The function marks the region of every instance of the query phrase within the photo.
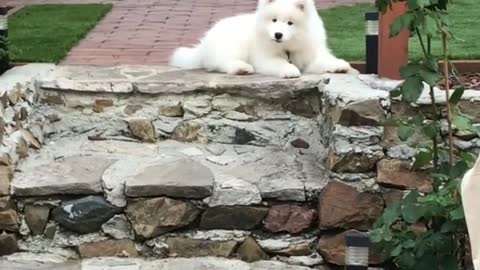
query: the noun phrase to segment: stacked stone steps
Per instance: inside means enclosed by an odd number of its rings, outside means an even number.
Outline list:
[[[38,100],[50,106],[41,110],[47,118],[48,114],[67,115],[58,123],[52,124],[52,132],[72,133],[84,133],[110,138],[131,133],[136,138],[146,142],[151,142],[167,138],[185,142],[240,144],[263,146],[286,146],[300,136],[316,150],[322,145],[316,118],[319,113],[319,94],[316,87],[324,78],[317,76],[308,76],[300,80],[286,80],[257,76],[247,76],[243,77],[197,72],[172,71],[159,68],[140,72],[131,67],[101,68],[87,72],[77,67],[60,67],[50,76],[38,82],[40,89]],[[144,75],[147,71],[153,74]],[[91,129],[95,130],[98,134],[93,133]]]
[[[275,258],[297,264],[321,267],[323,260],[316,250],[316,211],[319,191],[327,183],[328,171],[322,166],[325,153],[316,119],[319,113],[319,94],[316,87],[323,78],[311,75],[300,82],[259,77],[238,78],[223,75],[155,69],[148,78],[133,68],[110,68],[84,72],[79,68],[59,67],[52,74],[38,81],[38,105],[30,117],[43,125],[45,147],[19,164],[10,188],[17,204],[20,236],[19,248],[27,253],[51,250],[70,259],[98,256],[191,257],[216,256],[254,261]]]
[[[390,100],[388,93],[398,82],[381,81],[371,76],[329,75],[307,75],[295,81],[257,76],[232,76],[166,68],[126,67],[103,68],[81,67],[56,67],[51,71],[35,78],[34,88],[29,88],[34,106],[29,110],[16,144],[9,148],[8,155],[18,158],[8,166],[16,171],[7,183],[9,196],[0,196],[0,229],[9,233],[0,237],[0,243],[15,242],[19,250],[32,257],[32,253],[56,254],[61,260],[105,256],[160,258],[193,257],[193,261],[213,260],[227,267],[232,263],[248,269],[298,269],[302,266],[318,269],[334,269],[345,261],[345,233],[352,229],[367,231],[382,212],[385,205],[397,200],[410,188],[428,192],[431,185],[423,172],[411,171],[408,165],[412,154],[411,145],[399,142],[393,128],[380,126],[387,116],[402,114],[395,101]],[[463,108],[475,112],[478,104],[475,94],[468,91]],[[384,260],[372,249],[370,264],[379,265]],[[248,264],[233,260],[236,258],[247,262],[269,260],[263,264]],[[470,137],[466,142],[473,148],[479,139]],[[209,258],[226,256],[229,260]]]

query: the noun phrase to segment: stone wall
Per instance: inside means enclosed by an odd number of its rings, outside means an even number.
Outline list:
[[[0,255],[4,254],[8,254],[17,250],[16,235],[11,233],[18,231],[18,216],[15,205],[15,200],[10,193],[10,183],[14,175],[16,166],[20,159],[26,158],[31,150],[29,149],[40,149],[43,142],[43,133],[40,126],[29,121],[29,116],[33,109],[34,101],[36,97],[35,87],[36,79],[45,75],[54,69],[53,65],[34,64],[28,66],[16,68],[5,73],[0,78]]]
[[[423,100],[415,107],[405,108],[389,99],[388,92],[394,82],[383,82],[369,76],[330,75],[326,76],[306,76],[301,80],[275,80],[262,77],[230,77],[225,75],[182,72],[165,69],[116,68],[87,70],[71,67],[58,67],[54,72],[38,80],[38,102],[25,120],[43,132],[32,133],[42,150],[30,149],[28,158],[19,164],[4,197],[0,197],[0,230],[7,232],[0,237],[0,253],[7,254],[15,251],[57,254],[70,259],[100,256],[143,257],[193,257],[214,256],[240,259],[249,262],[261,260],[278,260],[293,265],[302,265],[319,269],[343,265],[345,258],[345,233],[350,230],[368,230],[389,203],[398,200],[409,190],[432,191],[427,173],[410,170],[410,161],[414,152],[409,141],[405,145],[397,139],[395,128],[381,126],[386,118],[424,109]],[[456,132],[456,145],[479,150],[479,139],[475,135]],[[461,109],[478,117],[478,94],[468,91]],[[370,259],[371,265],[380,265],[383,257],[372,247]],[[6,179],[10,183],[14,164],[10,164]]]

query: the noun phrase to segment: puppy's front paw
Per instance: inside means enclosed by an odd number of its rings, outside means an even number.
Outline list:
[[[295,66],[291,64],[288,65],[287,65],[280,71],[279,76],[279,77],[286,78],[297,78],[301,76],[301,73],[299,69]]]
[[[345,73],[350,74],[356,75],[361,73],[356,69],[352,67]]]
[[[331,73],[336,73],[347,74],[351,74],[355,75],[360,73],[359,71],[351,67],[347,68],[344,68],[338,69],[331,71],[328,72]]]
[[[242,61],[238,61],[230,63],[227,69],[227,74],[234,75],[246,75],[253,74],[254,72],[254,68],[249,64]]]

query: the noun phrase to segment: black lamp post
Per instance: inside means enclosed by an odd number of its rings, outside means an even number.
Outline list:
[[[378,74],[378,54],[379,32],[379,16],[378,12],[370,12],[365,14],[366,26],[366,31],[365,35],[366,41],[366,74]]]
[[[367,233],[356,231],[349,231],[346,236],[346,245],[345,266],[345,270],[368,270],[369,254],[369,237]]]
[[[0,74],[4,72],[9,66],[8,44],[8,28],[7,13],[9,8],[0,6]]]

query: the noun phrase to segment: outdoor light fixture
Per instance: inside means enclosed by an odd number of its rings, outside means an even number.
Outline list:
[[[8,31],[8,27],[7,14],[8,9],[5,7],[1,7],[0,5],[0,36],[6,36]]]
[[[366,31],[365,35],[366,41],[366,74],[378,74],[378,47],[379,37],[378,39],[379,31],[379,16],[378,12],[371,12],[365,14],[366,26]]]
[[[4,72],[8,67],[9,66],[8,47],[8,30],[7,13],[9,8],[0,6],[0,74]]]
[[[367,233],[363,233],[358,231],[349,231],[346,236],[346,245],[345,266],[345,270],[368,270],[369,252],[369,238]]]
[[[8,23],[7,14],[10,7],[2,6],[0,6],[0,37],[7,38],[8,34]]]

